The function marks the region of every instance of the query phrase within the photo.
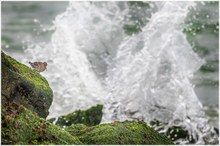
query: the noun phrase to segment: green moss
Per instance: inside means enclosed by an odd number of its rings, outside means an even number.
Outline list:
[[[83,134],[84,132],[84,130],[82,130],[88,128],[86,125],[82,124],[73,124],[72,123],[71,128],[67,128],[69,133],[70,133],[74,136],[79,136]]]
[[[57,126],[52,124],[44,119],[40,118],[35,114],[30,111],[21,105],[15,104],[17,103],[11,102],[13,103],[4,103],[2,107],[2,144],[11,144],[9,145],[15,144],[19,145],[24,144],[82,144],[77,137],[75,137],[71,135]]]
[[[87,128],[80,127],[77,135],[82,142],[86,144],[99,144],[105,145],[110,144],[114,145],[115,144],[157,144],[169,144],[169,145],[173,144],[171,140],[164,136],[159,134],[156,132],[150,127],[145,124],[147,123],[141,122],[129,122],[125,121],[127,122],[116,122],[107,124],[103,124],[91,127],[85,127]],[[71,126],[66,128],[67,131],[73,135],[75,135],[77,125],[73,125]]]
[[[84,124],[88,126],[91,126],[99,124],[101,121],[102,116],[102,112],[103,106],[101,105],[97,105],[92,107],[87,110],[83,111],[84,110],[78,110],[65,116],[58,117],[58,119],[55,124],[61,126],[61,127],[73,125],[71,124],[77,124],[79,123]],[[52,122],[56,121],[55,120],[55,118],[49,120]]]
[[[53,94],[53,93],[46,79],[38,73],[26,66],[20,63],[14,59],[2,52],[1,51],[1,55],[2,61],[1,59],[2,67],[2,77],[1,75],[2,83],[2,94],[4,94],[6,98],[5,101],[14,101],[25,106],[28,109],[38,113],[39,115],[40,116],[46,118],[49,113],[49,108],[52,102]]]
[[[28,66],[22,64],[9,56],[5,55],[4,54],[5,59],[7,59],[14,67],[18,69],[18,71],[21,76],[29,81],[35,85],[35,88],[40,89],[38,88],[42,89],[42,88],[46,90],[49,90],[50,88],[48,83],[46,79],[37,72],[34,69],[33,71],[30,67],[26,67]]]

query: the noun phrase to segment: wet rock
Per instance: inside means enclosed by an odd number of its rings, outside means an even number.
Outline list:
[[[25,65],[20,63],[11,57],[7,55],[3,52],[1,52],[2,74],[2,85],[1,89],[2,93],[4,96],[4,98],[2,98],[2,103],[8,102],[12,102],[12,101],[20,104],[24,106],[30,110],[36,112],[41,117],[46,118],[49,113],[49,108],[52,102],[53,93],[46,79],[37,72],[33,70]]]
[[[199,135],[197,134],[191,134],[187,129],[182,126],[173,126],[169,127],[166,131],[164,128],[165,127],[169,124],[159,121],[155,119],[150,122],[150,124],[155,130],[171,139],[175,144],[197,144],[198,138],[199,140]],[[204,144],[214,145],[219,144],[218,139],[218,129],[214,128],[208,130],[211,130],[209,131],[210,133],[203,136],[202,138],[204,142]]]
[[[188,131],[183,129],[182,127],[178,126],[174,126],[170,128],[169,128],[165,135],[166,135],[173,141],[174,141],[180,140],[189,141],[190,144],[195,144],[196,141],[195,140],[192,135],[189,134]],[[176,144],[178,144],[177,142]]]
[[[103,105],[99,105],[99,104],[96,106],[94,106],[84,111],[82,110],[77,110],[70,114],[63,116],[57,118],[59,119],[53,118],[48,121],[50,121],[57,125],[61,127],[67,126],[71,126],[73,124],[84,124],[88,126],[92,126],[97,125],[101,122],[102,117],[102,113]]]
[[[188,141],[189,144],[195,144],[195,138],[193,138],[193,136],[189,134],[189,132],[182,127],[180,126],[173,126],[169,128],[168,129],[165,133],[164,128],[164,126],[168,124],[169,123],[164,123],[157,120],[152,120],[150,123],[151,126],[154,127],[155,130],[171,139],[175,144],[179,144],[179,141]],[[161,132],[162,131],[164,132]]]
[[[219,129],[215,127],[214,128],[214,129],[218,136],[219,136]]]
[[[1,131],[1,144],[8,145],[32,145],[61,144],[59,145],[66,144],[82,144],[77,137],[73,136],[59,127],[50,123],[50,122],[45,120],[45,119],[38,117],[37,114],[27,109],[23,106],[18,104],[15,102],[6,102],[2,104],[2,113],[1,120],[2,124]]]
[[[65,130],[72,134],[74,136],[78,136],[79,139],[85,144],[96,144],[107,145],[112,144],[110,145],[129,144],[143,144],[148,145],[146,144],[152,145],[150,144],[159,145],[163,145],[168,144],[170,145],[174,143],[171,140],[165,136],[161,135],[153,130],[153,128],[149,127],[146,123],[142,122],[131,122],[128,121],[124,122],[116,122],[105,124],[98,125],[90,127],[85,127],[85,125],[78,124],[67,127]]]

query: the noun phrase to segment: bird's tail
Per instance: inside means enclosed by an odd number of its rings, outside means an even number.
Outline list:
[[[32,66],[33,63],[29,61],[29,64]]]

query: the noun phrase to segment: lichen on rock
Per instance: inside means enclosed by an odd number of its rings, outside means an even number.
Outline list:
[[[52,89],[50,88],[48,83],[46,79],[37,72],[28,67],[23,64],[20,63],[11,57],[7,55],[3,52],[1,52],[2,74],[2,84],[1,91],[5,98],[2,98],[2,102],[11,101],[18,103],[35,112],[41,117],[46,118],[49,113],[49,108],[52,102],[53,94]]]

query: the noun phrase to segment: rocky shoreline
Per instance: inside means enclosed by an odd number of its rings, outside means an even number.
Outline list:
[[[159,145],[166,144],[170,145],[174,143],[167,137],[159,133],[142,121],[127,121],[121,122],[117,121],[112,123],[100,124],[102,116],[102,105],[98,105],[87,110],[83,111],[79,110],[64,116],[58,117],[58,119],[54,119],[46,120],[46,118],[49,113],[49,108],[52,102],[53,97],[53,93],[46,79],[38,73],[30,68],[20,63],[3,52],[1,52],[2,64],[2,104],[2,140],[1,144],[70,144],[115,144],[152,144]]]

